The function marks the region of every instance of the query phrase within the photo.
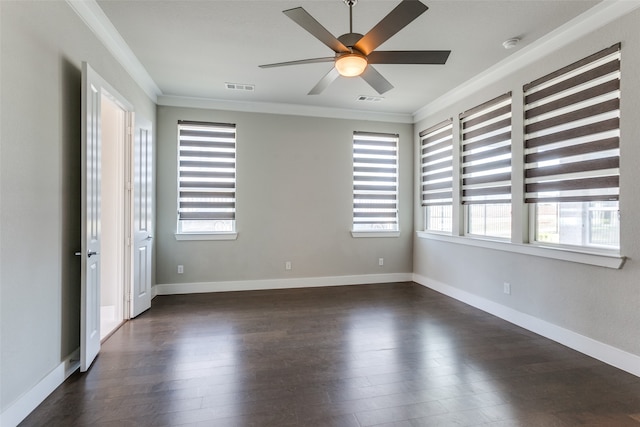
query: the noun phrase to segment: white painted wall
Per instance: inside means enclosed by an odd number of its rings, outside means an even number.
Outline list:
[[[368,274],[407,273],[412,272],[413,209],[412,164],[413,126],[409,124],[387,123],[268,114],[235,112],[158,106],[158,181],[157,284],[169,284],[361,275]],[[178,119],[233,123],[237,124],[237,223],[238,239],[234,241],[175,241],[177,174],[177,123]],[[400,189],[399,202],[401,235],[397,238],[353,238],[350,233],[352,218],[352,131],[366,131],[396,133],[400,135],[399,149]],[[184,264],[184,274],[177,275],[177,264]],[[292,271],[285,271],[285,261],[292,261]],[[385,258],[384,266],[378,266],[379,257]]]
[[[522,95],[522,85],[618,42],[622,42],[621,154],[621,251],[628,259],[621,271],[575,263],[418,238],[414,240],[414,272],[420,276],[493,302],[627,352],[640,356],[640,219],[640,177],[637,166],[640,155],[640,78],[640,31],[640,11],[636,11],[565,47],[537,62],[477,91],[467,93],[463,100],[433,113],[415,125],[415,148],[417,153],[419,143],[418,132],[444,119],[457,116],[460,112],[508,91],[513,91],[516,104]],[[416,204],[414,215],[416,230],[423,230],[423,210]],[[514,145],[522,142],[522,130],[516,124],[513,134]],[[503,281],[511,283],[512,295],[503,295]],[[415,196],[418,201],[419,177],[416,169],[415,182]],[[526,211],[515,206],[514,213]],[[521,123],[522,119],[515,117],[513,123]]]
[[[36,2],[2,0],[0,4],[0,86],[1,90],[0,153],[0,408],[3,422],[29,405],[15,409],[15,403],[46,392],[46,387],[36,387],[46,377],[64,370],[64,360],[79,347],[80,261],[74,254],[80,247],[80,121],[81,61],[87,61],[146,117],[155,118],[155,105],[116,61],[66,3],[61,1]]]

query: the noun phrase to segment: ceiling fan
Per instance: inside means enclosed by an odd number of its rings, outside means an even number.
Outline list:
[[[336,38],[306,11],[301,7],[285,10],[283,13],[335,52],[334,56],[260,65],[261,68],[266,68],[315,63],[334,62],[334,66],[311,90],[308,94],[313,95],[321,93],[336,79],[340,76],[351,77],[360,76],[381,95],[394,87],[370,64],[445,64],[451,52],[446,50],[400,51],[374,51],[379,46],[402,29],[429,8],[418,0],[404,0],[397,6],[365,35],[353,32],[352,9],[358,0],[343,0],[345,4],[349,6],[349,32]]]

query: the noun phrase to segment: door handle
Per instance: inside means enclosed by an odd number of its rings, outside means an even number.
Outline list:
[[[99,254],[98,252],[89,250],[87,254],[87,255],[89,258],[94,255],[98,255]],[[75,256],[82,256],[82,253],[80,252],[75,252]]]
[[[154,237],[150,235],[144,240],[152,240],[153,238]]]

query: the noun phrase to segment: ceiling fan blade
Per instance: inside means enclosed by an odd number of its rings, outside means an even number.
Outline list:
[[[325,90],[331,83],[339,77],[339,73],[335,67],[333,67],[311,90],[307,95],[315,95],[319,94]]]
[[[404,0],[386,16],[354,45],[355,48],[367,55],[371,54],[375,49],[419,16],[429,8],[418,0]]]
[[[283,13],[323,43],[336,52],[349,52],[348,48],[334,36],[304,9],[301,6],[296,8],[290,9],[283,11]]]
[[[451,52],[449,51],[442,50],[440,51],[374,51],[367,57],[368,63],[373,64],[445,64]]]
[[[320,58],[316,58],[301,60],[292,61],[277,63],[259,65],[260,68],[269,68],[285,66],[294,65],[308,64],[315,63],[319,63],[334,62],[336,57],[322,57]]]
[[[393,85],[389,82],[372,66],[368,65],[365,70],[361,76],[368,84],[380,94],[382,94],[393,88]]]

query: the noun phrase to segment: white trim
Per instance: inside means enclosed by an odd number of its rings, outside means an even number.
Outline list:
[[[221,232],[219,233],[175,233],[175,239],[179,241],[184,241],[207,240],[236,240],[238,236],[238,232]]]
[[[352,229],[351,234],[353,238],[392,238],[400,236],[400,231],[353,231]]]
[[[614,269],[621,269],[627,258],[619,255],[581,252],[558,247],[542,246],[530,244],[522,244],[458,236],[447,235],[421,231],[416,231],[417,236],[421,238],[471,246],[497,250],[572,262]]]
[[[115,58],[119,62],[135,81],[144,91],[154,103],[157,102],[157,98],[162,92],[120,34],[102,10],[95,0],[66,0],[68,4],[78,15]]]
[[[387,274],[371,274],[346,276],[311,277],[276,279],[235,281],[190,283],[158,284],[154,287],[157,295],[165,295],[218,292],[258,290],[287,289],[296,288],[336,286],[381,283],[403,282],[412,281],[412,273],[391,273]]]
[[[580,352],[615,367],[640,377],[640,356],[625,351],[548,322],[454,287],[414,273],[412,281],[486,312]]]
[[[177,107],[221,110],[226,111],[233,111],[289,115],[319,118],[333,118],[351,120],[359,120],[413,124],[412,114],[385,113],[368,111],[322,107],[316,106],[276,103],[237,101],[190,97],[160,95],[157,101],[157,105]]]
[[[462,84],[414,112],[412,121],[416,123],[439,111],[464,99],[471,93],[497,82],[511,75],[519,69],[523,68],[541,59],[545,56],[585,36],[640,7],[640,0],[605,0],[527,46],[518,51]]]
[[[60,385],[73,373],[80,368],[79,355],[79,349],[76,349],[55,368],[34,386],[9,406],[0,416],[0,426],[11,427],[18,425]]]
[[[153,285],[151,289],[151,300],[152,300],[158,295],[157,286],[155,285]]]

